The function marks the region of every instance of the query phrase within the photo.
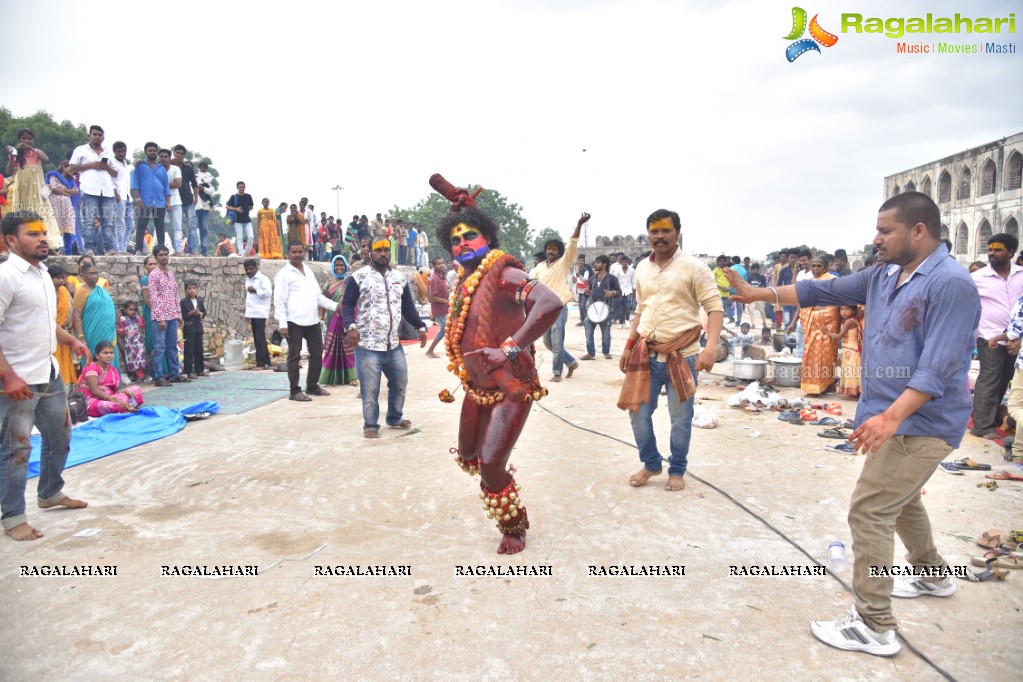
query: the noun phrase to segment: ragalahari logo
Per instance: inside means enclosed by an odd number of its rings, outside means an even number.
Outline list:
[[[818,23],[818,15],[815,15],[809,23],[809,33],[811,38],[799,39],[807,29],[807,12],[800,7],[792,7],[792,31],[783,39],[796,41],[789,45],[785,52],[786,58],[790,63],[795,61],[800,56],[810,50],[821,52],[818,44],[825,47],[832,47],[839,41],[837,36],[824,30]]]

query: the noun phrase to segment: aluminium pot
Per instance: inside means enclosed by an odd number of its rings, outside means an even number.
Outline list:
[[[733,360],[732,376],[737,379],[752,381],[757,380],[763,380],[766,376],[767,362],[763,360],[744,359],[742,360]]]
[[[801,358],[791,357],[771,358],[774,382],[779,386],[788,387],[800,387],[801,383],[802,362]]]

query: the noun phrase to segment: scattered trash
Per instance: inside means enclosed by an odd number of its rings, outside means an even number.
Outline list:
[[[415,434],[421,433],[421,429],[417,428],[414,428],[396,437],[403,437]]]
[[[944,630],[940,623],[934,623],[934,624],[939,630],[943,632]]]
[[[73,537],[91,537],[101,532],[101,529],[95,528],[87,528],[73,534]]]
[[[706,429],[716,428],[717,424],[716,409],[712,407],[694,406],[694,415],[692,421],[692,425],[697,428]]]
[[[828,505],[832,503],[833,499],[832,498],[828,498],[826,499],[817,501],[820,502],[818,503],[824,505]]]
[[[761,609],[755,606],[748,604],[746,604],[747,607],[758,611],[763,611],[763,609]]]
[[[831,468],[830,466],[823,464],[819,464],[819,463],[814,465],[814,468],[821,469],[827,469]]]
[[[982,487],[986,488],[990,491],[995,491],[998,487],[997,482],[993,480],[983,483],[977,483],[976,487],[980,488]]]
[[[208,484],[211,480],[207,480],[203,481],[200,481],[189,484],[186,485],[187,488],[191,488],[196,487],[200,485]]]
[[[761,432],[759,431],[753,431],[753,434],[752,432],[751,437],[755,438],[759,438],[761,436]]]
[[[596,645],[595,641],[594,643],[590,643],[587,647],[587,649],[591,649],[596,646]]]

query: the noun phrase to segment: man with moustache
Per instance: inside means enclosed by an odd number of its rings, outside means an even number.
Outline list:
[[[498,227],[491,218],[475,207],[474,196],[434,174],[429,183],[453,204],[448,215],[437,225],[436,236],[460,267],[451,298],[451,320],[446,341],[450,370],[459,377],[465,396],[462,403],[456,462],[467,474],[481,474],[481,495],[488,518],[495,519],[503,537],[496,552],[510,555],[523,550],[529,522],[521,499],[521,489],[508,469],[508,458],[524,426],[533,401],[541,399],[547,392],[540,384],[534,361],[533,343],[565,312],[564,299],[526,274],[520,261],[499,250]],[[455,402],[447,389],[440,395],[443,402]]]
[[[715,275],[700,261],[679,249],[680,219],[677,213],[660,208],[647,218],[648,237],[652,250],[650,256],[637,263],[635,276],[636,312],[620,363],[620,369],[626,376],[617,407],[628,411],[643,467],[628,480],[631,486],[638,488],[663,471],[662,458],[657,446],[652,421],[662,387],[667,387],[667,403],[671,426],[668,478],[665,491],[684,491],[692,426],[697,371],[713,369],[719,336],[723,325],[724,311]],[[706,347],[701,351],[699,341],[703,330],[700,321],[700,306],[706,311],[708,322]],[[725,267],[726,273],[737,273]]]
[[[1011,309],[1023,292],[1023,268],[1013,262],[1019,241],[1012,234],[1000,233],[988,238],[988,265],[971,274],[980,296],[981,316],[976,345],[980,368],[973,392],[973,426],[971,435],[991,440],[996,438],[997,412],[1014,372],[1015,356],[1007,350],[1003,336],[1009,326]]]
[[[173,146],[173,157],[170,162],[181,171],[181,183],[178,189],[180,197],[181,215],[180,219],[183,226],[184,236],[183,250],[187,251],[193,255],[199,255],[199,239],[195,204],[198,187],[196,174],[191,164],[185,161],[186,148],[180,144]]]
[[[548,239],[544,246],[546,260],[536,265],[530,273],[531,277],[535,278],[560,297],[564,305],[563,313],[543,335],[543,344],[552,354],[553,375],[550,380],[554,382],[562,381],[562,369],[567,366],[567,378],[571,378],[579,363],[564,347],[565,332],[568,316],[568,305],[574,300],[575,296],[568,286],[567,279],[575,258],[582,226],[589,220],[590,215],[584,212],[579,219],[572,235],[567,249],[561,239]]]
[[[0,266],[0,378],[2,385],[0,396],[0,523],[9,537],[21,541],[36,540],[44,535],[27,523],[25,493],[33,427],[37,426],[42,438],[37,503],[41,509],[60,507],[74,509],[86,507],[87,503],[69,497],[63,492],[64,482],[62,476],[69,450],[71,427],[66,391],[54,353],[59,342],[89,360],[91,355],[85,345],[56,323],[56,293],[49,274],[43,263],[49,254],[46,229],[41,217],[30,210],[6,214],[0,224],[0,231],[10,254]]]
[[[273,300],[280,333],[289,343],[287,366],[290,388],[290,400],[305,402],[311,401],[310,395],[325,397],[330,395],[318,383],[322,367],[323,344],[322,333],[319,321],[319,309],[340,311],[341,306],[323,294],[312,270],[304,268],[305,250],[301,241],[293,240],[288,243],[288,263],[277,274],[274,280]],[[303,340],[307,344],[309,353],[305,394],[299,384],[299,371]]]
[[[355,271],[349,279],[340,308],[345,326],[347,343],[355,349],[356,368],[361,390],[364,424],[364,438],[379,438],[379,393],[382,373],[388,380],[388,403],[385,422],[389,427],[405,430],[411,429],[412,421],[402,418],[408,379],[406,356],[398,338],[402,317],[417,330],[421,348],[426,346],[426,326],[419,316],[407,279],[403,273],[391,267],[391,242],[387,239],[374,239],[369,254],[370,266]]]
[[[837,648],[890,657],[900,650],[890,598],[947,597],[957,592],[954,580],[945,576],[950,567],[938,553],[920,491],[942,460],[960,445],[971,410],[968,387],[969,353],[982,312],[976,285],[940,241],[940,209],[928,195],[908,191],[893,197],[879,207],[874,241],[881,264],[841,278],[801,281],[795,286],[754,288],[732,276],[738,300],[774,300],[776,304],[808,306],[865,306],[866,316],[862,358],[862,393],[856,413],[855,428],[849,438],[854,450],[867,454],[852,495],[848,518],[855,550],[852,579],[855,604],[847,615],[834,621],[813,621],[810,631],[824,643]],[[915,571],[939,575],[894,578],[870,575],[870,568],[892,565],[896,531],[908,551],[906,558]]]
[[[597,256],[593,264],[594,274],[589,278],[586,288],[583,293],[591,303],[599,301],[607,306],[607,314],[602,322],[596,323],[590,320],[588,316],[584,318],[587,354],[581,357],[582,360],[595,360],[595,328],[600,327],[602,352],[605,359],[611,359],[610,349],[611,339],[611,325],[612,319],[611,308],[622,295],[622,290],[617,277],[607,272],[611,262],[608,256],[602,254]]]
[[[114,180],[118,172],[110,162],[110,154],[102,145],[106,135],[99,125],[91,125],[89,131],[89,138],[87,144],[81,145],[74,150],[69,161],[69,173],[78,174],[81,192],[80,213],[80,221],[86,250],[99,255],[111,255],[117,252],[114,237],[115,215],[117,204]],[[95,218],[100,218],[100,230],[95,230],[93,226]]]
[[[126,160],[126,144],[122,141],[118,141],[113,144],[114,157],[109,163],[116,170],[117,174],[114,179],[116,207],[115,216],[115,232],[114,239],[116,251],[120,253],[126,253],[128,240],[134,227],[134,216],[133,203],[131,199],[131,172],[133,168]]]
[[[150,219],[154,221],[155,236],[154,245],[163,245],[165,237],[164,224],[166,209],[170,202],[171,192],[167,172],[158,160],[159,148],[155,142],[147,142],[144,146],[145,159],[136,165],[131,175],[131,192],[135,203],[137,220],[134,253],[140,255],[146,252],[146,243],[144,238],[147,232]]]
[[[167,173],[169,185],[171,192],[167,210],[167,214],[171,228],[171,239],[173,247],[176,253],[182,253],[182,202],[179,190],[182,184],[182,174],[180,168],[171,164],[171,151],[167,149],[161,149],[158,154],[159,161]]]

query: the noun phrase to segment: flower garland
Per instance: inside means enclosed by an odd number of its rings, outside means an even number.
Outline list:
[[[445,346],[449,360],[447,369],[457,375],[467,393],[472,390],[468,373],[465,368],[462,354],[461,343],[473,295],[482,279],[499,259],[506,254],[502,251],[496,249],[490,251],[471,274],[467,276],[463,268],[459,267],[457,281],[449,297],[450,319],[455,321],[449,324],[448,331],[445,335]],[[440,399],[444,402],[454,402],[451,392],[446,389],[440,393]]]

